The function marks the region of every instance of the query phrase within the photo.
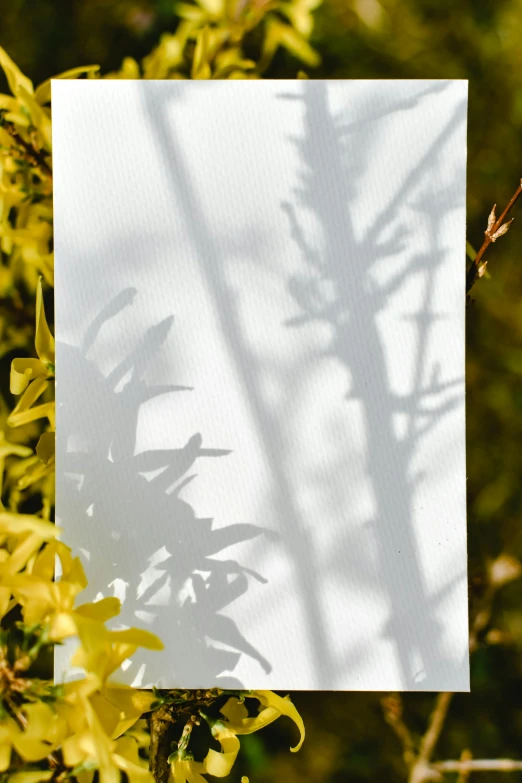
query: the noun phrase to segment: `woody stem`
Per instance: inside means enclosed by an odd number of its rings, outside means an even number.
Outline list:
[[[481,261],[484,254],[487,249],[492,242],[494,233],[499,229],[511,209],[518,199],[522,192],[522,179],[517,189],[511,198],[508,204],[493,225],[486,231],[485,238],[480,248],[467,273],[466,280],[466,294],[468,294],[473,286],[478,276]]]

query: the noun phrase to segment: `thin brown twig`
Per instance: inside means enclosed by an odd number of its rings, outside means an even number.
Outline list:
[[[421,783],[425,781],[439,779],[441,775],[429,764],[442,729],[453,694],[444,692],[437,695],[434,709],[430,717],[426,731],[422,739],[419,751],[416,752],[412,736],[402,717],[402,702],[399,695],[391,695],[381,700],[385,719],[395,733],[402,745],[404,761],[408,769],[408,783]]]
[[[1,125],[13,139],[20,149],[21,155],[33,166],[41,169],[45,175],[52,178],[52,169],[46,161],[44,155],[30,143],[24,140],[22,136],[18,132],[13,124],[4,120]]]
[[[18,710],[11,697],[8,693],[3,693],[2,697],[8,707],[12,717],[19,727],[23,730],[27,727],[27,720],[21,711]]]
[[[413,739],[409,730],[402,717],[402,701],[400,695],[395,694],[385,697],[381,701],[385,720],[390,726],[400,741],[403,751],[403,759],[408,769],[411,769],[416,759],[416,754]]]
[[[522,770],[522,761],[513,761],[508,759],[488,760],[472,760],[470,750],[463,750],[460,761],[431,762],[433,754],[445,722],[453,694],[448,692],[443,692],[438,694],[426,731],[422,738],[420,748],[416,753],[412,736],[402,717],[402,702],[399,696],[389,696],[381,700],[385,719],[397,736],[403,748],[403,757],[409,772],[408,779],[409,783],[423,783],[430,780],[439,780],[444,772],[459,772],[459,783],[467,783],[470,772],[483,770],[506,771]],[[495,214],[495,204],[489,217],[484,241],[469,269],[466,278],[466,295],[470,291],[477,278],[483,274],[487,262],[481,261],[488,246],[507,231],[512,220],[504,223],[505,218],[522,193],[522,178],[518,187],[498,219]],[[495,587],[490,585],[470,628],[469,647],[470,653],[477,649],[481,632],[486,629],[491,617]]]
[[[391,727],[400,741],[403,749],[403,758],[408,769],[408,783],[425,783],[432,780],[440,780],[444,772],[459,772],[459,783],[466,783],[472,771],[507,771],[522,770],[522,761],[513,761],[508,759],[490,760],[472,760],[470,750],[463,751],[460,761],[454,760],[435,762],[431,760],[446,719],[453,693],[443,692],[438,694],[426,731],[422,738],[419,751],[415,751],[414,743],[410,732],[402,717],[402,703],[398,695],[392,695],[381,700],[385,719]],[[496,588],[491,584],[486,591],[479,608],[471,624],[469,648],[471,653],[477,649],[481,633],[486,629],[490,621]]]
[[[465,768],[460,770],[458,776],[457,783],[468,783],[469,778],[471,773],[471,769]],[[468,762],[472,760],[472,755],[470,749],[464,749],[461,754],[460,762]]]
[[[518,761],[509,759],[472,759],[470,760],[451,760],[433,763],[432,768],[439,772],[444,773],[467,771],[467,772],[486,771],[496,771],[509,772],[522,770],[522,761]]]
[[[429,762],[431,759],[444,724],[453,694],[448,692],[442,692],[437,695],[435,706],[430,718],[427,730],[422,739],[418,757],[422,762]]]
[[[476,280],[481,274],[481,270],[484,271],[487,262],[481,262],[485,252],[491,243],[495,241],[501,234],[497,233],[502,228],[505,219],[522,192],[522,179],[517,189],[498,219],[494,219],[495,215],[495,205],[490,215],[490,219],[493,217],[491,224],[488,220],[488,226],[485,232],[485,238],[475,258],[471,264],[466,277],[466,293],[468,295]],[[508,223],[503,233],[507,232]]]

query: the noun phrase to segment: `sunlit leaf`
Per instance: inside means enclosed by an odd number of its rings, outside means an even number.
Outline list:
[[[24,75],[12,60],[4,49],[0,46],[0,66],[4,72],[10,89],[14,96],[19,97],[21,89],[25,90],[28,93],[33,93],[33,85],[30,79]]]
[[[95,75],[99,73],[100,66],[96,65],[89,65],[70,69],[46,80],[35,89],[34,96],[36,101],[42,105],[51,102],[51,79],[74,79],[89,74]]]

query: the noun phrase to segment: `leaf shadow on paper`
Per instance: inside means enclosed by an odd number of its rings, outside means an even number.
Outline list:
[[[150,386],[146,381],[147,370],[165,341],[172,340],[173,317],[167,318],[147,330],[131,352],[105,375],[89,355],[102,330],[130,306],[138,291],[128,287],[103,307],[87,329],[81,347],[58,343],[59,364],[68,370],[59,376],[58,428],[68,436],[58,439],[57,468],[62,488],[59,499],[60,517],[74,532],[74,543],[84,563],[89,584],[80,599],[87,601],[114,594],[122,601],[122,610],[111,627],[143,626],[161,637],[175,626],[176,647],[160,653],[139,651],[124,666],[127,680],[136,686],[200,688],[214,682],[225,688],[241,688],[241,683],[232,674],[241,655],[252,656],[266,673],[272,668],[264,656],[250,644],[234,621],[220,612],[247,592],[250,577],[265,583],[264,577],[231,559],[218,558],[222,550],[265,533],[262,528],[249,524],[237,523],[215,529],[212,518],[199,518],[194,510],[182,497],[183,488],[192,481],[205,481],[193,472],[209,460],[227,458],[228,449],[204,447],[201,433],[196,433],[180,448],[147,450],[136,453],[138,424],[141,407],[161,395],[170,395],[175,406],[177,395],[190,393],[191,387],[183,385]],[[78,388],[89,391],[89,403],[76,402]],[[65,492],[64,482],[72,483]]]
[[[399,102],[390,96],[387,108],[376,117],[370,103],[367,115],[344,124],[330,114],[325,83],[303,81],[299,97],[294,92],[286,97],[304,101],[303,135],[288,141],[298,145],[301,171],[296,173],[297,188],[292,199],[282,205],[292,237],[301,252],[304,272],[286,281],[299,313],[285,328],[302,328],[316,320],[326,322],[333,335],[330,354],[349,374],[351,386],[345,397],[362,405],[367,449],[363,465],[375,499],[372,518],[366,522],[378,553],[375,567],[362,562],[366,552],[348,514],[327,562],[319,556],[313,531],[304,519],[289,471],[289,456],[281,425],[286,415],[269,409],[261,391],[259,358],[247,342],[240,314],[242,295],[228,283],[224,265],[238,250],[236,236],[217,237],[203,209],[173,124],[167,120],[164,87],[147,85],[142,97],[178,209],[183,217],[216,310],[221,330],[235,363],[273,478],[270,502],[280,530],[305,631],[310,665],[310,688],[331,688],[347,681],[347,672],[358,667],[368,654],[367,641],[355,639],[341,656],[334,650],[322,595],[323,582],[333,574],[351,590],[364,590],[386,600],[389,618],[381,629],[381,637],[392,644],[402,689],[437,690],[441,672],[447,689],[466,680],[468,663],[465,650],[459,665],[447,657],[441,643],[441,627],[435,614],[465,573],[433,595],[425,584],[413,522],[412,495],[423,476],[411,474],[419,443],[463,400],[455,392],[464,379],[442,381],[437,363],[428,366],[427,349],[433,324],[440,316],[433,311],[432,299],[437,271],[445,256],[441,227],[447,211],[456,206],[450,202],[451,187],[431,188],[429,204],[420,184],[435,174],[445,142],[465,120],[465,106],[461,105],[388,206],[357,241],[350,213],[358,182],[373,147],[368,126],[418,103],[425,95],[445,89],[447,82],[419,90],[417,95]],[[417,339],[413,389],[401,397],[391,391],[377,320],[389,301],[414,273],[426,276],[421,310],[415,316]],[[384,284],[373,275],[375,265],[394,258],[408,243],[408,229],[399,218],[399,207],[406,201],[430,223],[431,245],[427,253],[414,255],[407,264],[394,268]],[[342,460],[362,459],[346,450],[337,466],[330,462],[309,481],[319,485],[325,504],[332,502],[332,473],[342,478]],[[322,234],[321,251],[309,246],[296,209],[303,204],[314,214]],[[243,253],[262,265],[263,237],[254,232],[256,243],[239,238]],[[292,391],[307,380],[287,378],[288,413],[296,406]],[[404,554],[399,572],[386,556],[392,546]],[[333,166],[326,167],[320,151],[326,142]],[[394,424],[398,413],[406,423],[399,438]],[[350,624],[349,608],[336,621],[345,626]],[[176,84],[176,101],[183,97],[185,87]],[[372,362],[361,362],[360,352],[366,352]],[[412,607],[417,623],[411,623]]]

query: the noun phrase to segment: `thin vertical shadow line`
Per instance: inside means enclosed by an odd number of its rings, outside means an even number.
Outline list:
[[[309,687],[321,687],[321,683],[331,681],[335,675],[332,657],[327,641],[321,609],[318,598],[319,593],[312,544],[302,526],[291,488],[282,468],[273,468],[279,465],[282,447],[277,423],[263,405],[253,369],[254,363],[242,338],[241,328],[236,312],[236,303],[223,278],[222,271],[222,260],[218,255],[212,233],[191,182],[188,169],[175,136],[175,128],[166,121],[164,95],[155,102],[150,85],[143,89],[143,100],[150,117],[150,124],[164,158],[166,171],[173,193],[185,220],[202,272],[210,282],[218,319],[232,358],[248,398],[255,423],[276,484],[276,503],[284,529],[283,539],[296,576],[296,582],[308,639],[308,648],[312,652],[313,679]]]

